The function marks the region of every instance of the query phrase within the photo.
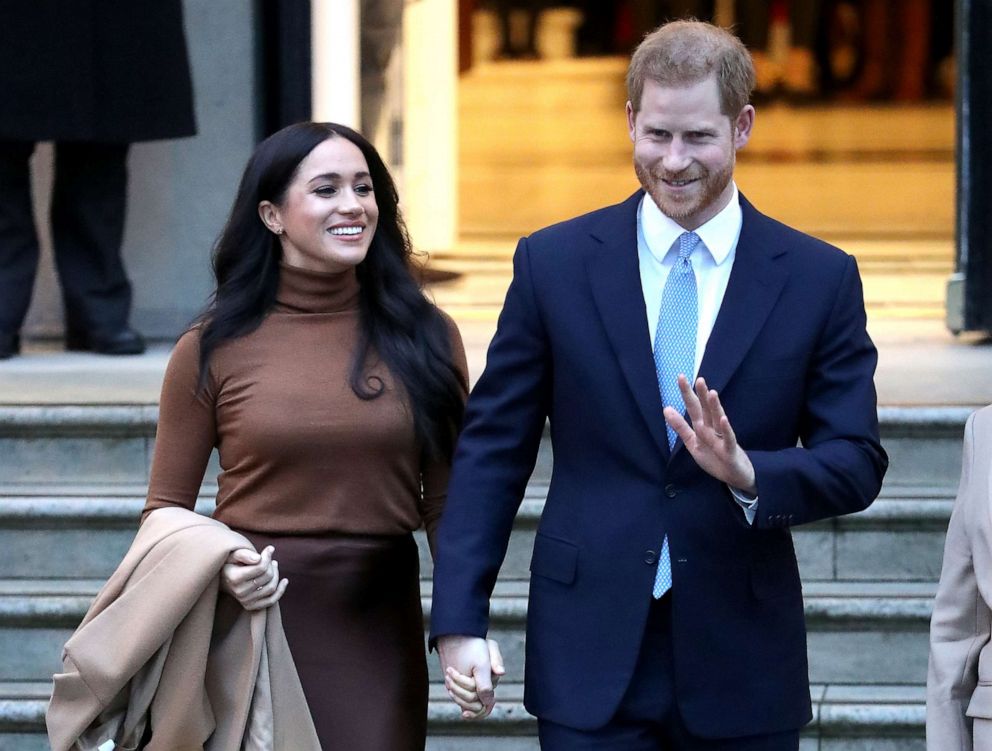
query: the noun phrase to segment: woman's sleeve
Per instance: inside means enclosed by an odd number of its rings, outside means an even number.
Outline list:
[[[972,749],[971,722],[966,716],[966,711],[977,683],[979,654],[990,638],[990,611],[980,592],[975,569],[974,557],[989,557],[973,549],[968,527],[969,503],[989,504],[988,492],[982,493],[973,484],[975,457],[975,415],[971,415],[966,426],[961,480],[946,538],[941,576],[936,596],[931,624],[929,665],[927,683],[927,718],[926,725],[928,749]]]
[[[217,441],[215,402],[215,385],[212,378],[208,377],[205,389],[198,389],[199,369],[199,333],[195,329],[182,336],[174,349],[165,373],[160,400],[158,424],[147,498],[143,516],[155,509],[170,506],[181,507],[192,510],[196,502],[211,452]]]
[[[437,529],[446,499],[448,482],[451,467],[450,462],[436,459],[424,459],[421,466],[422,495],[420,505],[420,514],[425,526],[432,555],[434,554]],[[451,339],[451,357],[454,365],[461,375],[465,390],[463,397],[467,399],[468,389],[468,369],[466,355],[462,338],[455,322],[448,315],[441,313],[448,326]]]

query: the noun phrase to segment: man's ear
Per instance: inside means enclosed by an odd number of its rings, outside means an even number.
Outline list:
[[[258,206],[258,213],[264,225],[272,232],[277,235],[281,235],[284,230],[278,206],[267,200],[262,200]]]
[[[630,101],[627,101],[625,109],[629,136],[633,143],[635,140],[635,122],[636,114]]]
[[[744,147],[748,142],[752,133],[755,119],[755,110],[753,106],[748,103],[740,112],[734,120],[733,125],[734,147],[738,150]]]

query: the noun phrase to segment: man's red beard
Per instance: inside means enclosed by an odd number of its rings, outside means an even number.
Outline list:
[[[698,167],[693,171],[687,170],[681,173],[655,172],[635,161],[634,165],[636,174],[641,185],[665,215],[675,220],[691,217],[703,211],[717,200],[730,182],[733,176],[734,160],[730,161],[724,169],[714,174]],[[698,180],[699,192],[689,200],[672,200],[665,192],[665,180],[671,181],[686,180]]]

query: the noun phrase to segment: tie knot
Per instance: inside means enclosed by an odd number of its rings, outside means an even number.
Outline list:
[[[678,256],[679,260],[688,260],[697,245],[700,243],[701,239],[695,232],[684,232],[679,237],[679,245]]]

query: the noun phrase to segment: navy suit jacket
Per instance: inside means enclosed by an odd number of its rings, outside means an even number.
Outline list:
[[[514,257],[514,274],[483,374],[472,392],[456,454],[438,540],[432,611],[432,639],[444,634],[486,635],[489,623],[489,601],[545,425],[549,419],[554,459],[552,477],[532,556],[526,651],[525,706],[538,717],[579,729],[598,728],[610,720],[631,680],[646,622],[660,543],[668,534],[673,569],[672,632],[677,702],[688,729],[702,737],[731,737],[799,728],[811,719],[802,591],[789,527],[866,508],[877,495],[888,461],[879,441],[873,376],[878,354],[868,336],[860,277],[853,257],[758,213],[742,196],[743,223],[730,280],[698,373],[718,392],[739,441],[754,464],[760,501],[752,527],[724,484],[703,472],[680,442],[669,452],[638,269],[636,214],[642,191],[622,203],[542,230],[520,241]]]

